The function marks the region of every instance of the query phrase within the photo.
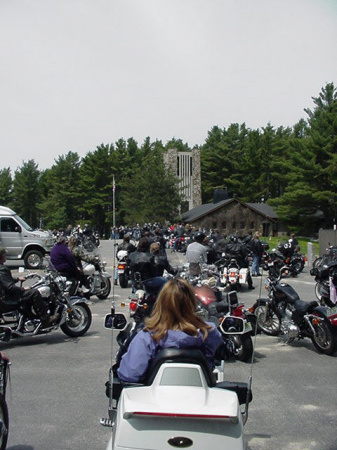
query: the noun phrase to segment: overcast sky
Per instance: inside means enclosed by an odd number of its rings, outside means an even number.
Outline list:
[[[10,166],[13,170],[33,158],[42,170],[52,166],[57,157],[72,151],[84,156],[102,143],[106,144],[133,137],[141,144],[146,137],[165,143],[173,137],[180,138],[191,146],[202,145],[213,126],[227,127],[232,123],[244,123],[251,129],[263,127],[269,122],[274,126],[291,126],[306,115],[303,108],[313,108],[312,96],[317,96],[327,82],[337,83],[337,0],[0,0],[0,169]]]

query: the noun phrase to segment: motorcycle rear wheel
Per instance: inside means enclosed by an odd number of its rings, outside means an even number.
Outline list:
[[[90,327],[92,320],[92,316],[90,308],[84,303],[78,303],[73,306],[73,308],[80,317],[79,318],[73,317],[67,317],[66,321],[60,327],[63,332],[67,335],[71,337],[78,337],[84,335]]]
[[[119,277],[119,283],[121,288],[127,288],[128,286],[128,278],[125,273],[124,274],[120,274]]]
[[[5,450],[6,448],[8,437],[9,422],[8,409],[4,396],[0,393],[0,450]]]
[[[102,277],[102,284],[104,281],[105,285],[102,292],[101,293],[96,295],[100,300],[104,300],[105,299],[109,296],[111,289],[111,282],[109,278]]]
[[[264,333],[271,336],[276,336],[280,334],[280,327],[281,323],[280,320],[274,311],[270,310],[266,305],[258,305],[254,308],[254,312],[257,318],[257,327]]]
[[[331,355],[336,352],[337,348],[337,337],[335,332],[331,329],[331,325],[327,319],[324,319],[324,321],[321,321],[317,324],[312,324],[316,332],[316,334],[311,337],[313,344],[319,352],[327,355]]]
[[[251,335],[248,333],[240,335],[234,335],[226,336],[234,342],[237,352],[235,356],[235,360],[236,359],[243,362],[250,362],[252,358],[253,352],[253,345]]]

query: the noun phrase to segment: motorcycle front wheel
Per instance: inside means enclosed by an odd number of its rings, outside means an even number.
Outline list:
[[[322,297],[322,289],[323,287],[321,283],[319,282],[318,281],[315,285],[315,294],[318,300],[321,301]]]
[[[336,352],[337,346],[337,340],[336,333],[333,331],[329,321],[326,319],[322,320],[324,321],[320,321],[316,324],[313,320],[312,324],[316,333],[311,337],[313,344],[319,352],[327,355],[331,355]]]
[[[271,336],[275,336],[279,335],[280,331],[280,324],[281,326],[280,320],[274,311],[273,311],[265,305],[258,305],[254,308],[254,312],[257,318],[257,327],[264,333]]]
[[[247,334],[238,335],[234,335],[226,336],[233,341],[236,349],[235,359],[236,359],[243,362],[250,362],[252,358],[253,352],[253,344],[251,336],[249,333],[245,333]]]
[[[75,314],[69,313],[67,317],[66,321],[60,326],[61,330],[67,335],[71,337],[78,337],[84,335],[90,327],[92,320],[92,316],[90,308],[84,303],[78,303],[73,306],[73,310],[77,313]]]
[[[6,448],[8,437],[9,421],[8,410],[6,402],[4,397],[1,393],[0,396],[0,450],[5,450]]]
[[[109,296],[111,289],[111,282],[109,278],[104,278],[106,277],[102,276],[101,281],[101,283],[104,283],[104,287],[102,287],[102,291],[99,295],[98,293],[97,296],[100,300],[104,300],[105,299]]]

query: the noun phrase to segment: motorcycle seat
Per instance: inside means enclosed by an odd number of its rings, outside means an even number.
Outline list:
[[[296,310],[296,312],[300,314],[304,314],[310,311],[319,305],[317,301],[306,302],[306,301],[301,300],[297,300],[294,304],[294,306]]]

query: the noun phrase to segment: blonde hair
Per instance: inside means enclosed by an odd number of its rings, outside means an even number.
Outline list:
[[[160,243],[158,242],[153,242],[152,244],[151,242],[150,248],[150,252],[153,253],[158,253],[160,250]]]
[[[158,342],[166,336],[168,330],[180,330],[191,336],[198,336],[200,330],[203,336],[203,340],[205,340],[211,327],[195,314],[196,303],[196,299],[194,291],[190,284],[185,280],[176,278],[172,279],[165,283],[160,293],[156,302],[152,313],[150,317],[146,319],[144,330],[150,332],[154,340]]]
[[[76,245],[77,240],[75,236],[71,236],[69,239],[68,243],[68,247],[69,247],[71,251]]]

